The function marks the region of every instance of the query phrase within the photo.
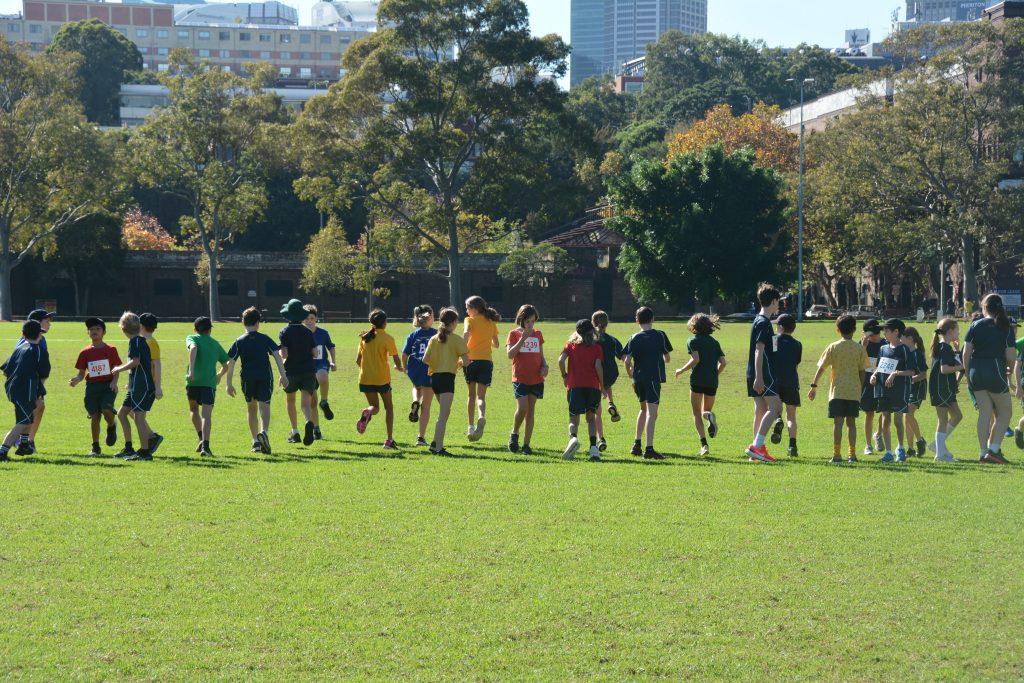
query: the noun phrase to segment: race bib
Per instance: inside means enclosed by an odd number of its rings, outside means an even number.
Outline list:
[[[869,368],[874,369],[878,367],[878,358],[876,357],[870,357],[868,358],[869,364]]]
[[[778,351],[779,340],[779,336],[775,334],[772,338],[772,342],[773,352],[777,353]]]
[[[898,368],[898,360],[891,358],[882,358],[878,360],[878,371],[885,374],[891,374],[896,372]]]
[[[100,359],[102,360],[88,361],[87,366],[88,376],[91,378],[103,377],[111,375],[111,368],[108,359]]]
[[[321,360],[323,357],[323,346],[321,345],[314,346],[313,355],[314,360]]]
[[[524,343],[520,349],[520,353],[540,353],[541,349],[540,340],[536,337],[529,337]]]

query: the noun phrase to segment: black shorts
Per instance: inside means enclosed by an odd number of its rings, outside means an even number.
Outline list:
[[[634,391],[640,403],[647,403],[656,405],[660,403],[661,387],[660,381],[646,381],[638,382],[634,381],[633,386]]]
[[[15,410],[16,424],[21,425],[31,425],[34,420],[34,411],[37,404],[33,401],[12,401]]]
[[[611,364],[603,367],[603,381],[605,390],[613,387],[619,377],[619,370],[617,364]]]
[[[876,398],[877,404],[877,412],[886,413],[904,413],[908,412],[909,405],[904,396],[892,394]]]
[[[837,418],[858,417],[860,410],[860,402],[852,400],[837,399],[829,400],[828,407],[828,416],[833,419]]]
[[[933,407],[942,408],[947,408],[958,405],[956,391],[947,397],[940,397],[933,393],[930,402]]]
[[[455,373],[436,373],[431,376],[431,387],[435,395],[454,393],[455,385]]]
[[[253,402],[270,403],[273,390],[273,379],[261,378],[249,380],[242,379],[241,384],[242,392],[246,402]]]
[[[285,392],[289,394],[304,391],[310,393],[316,392],[319,386],[315,373],[290,374],[286,375],[288,382]]]
[[[753,389],[754,378],[748,377],[747,380],[747,385],[748,397],[755,398],[769,398],[778,396],[778,391],[775,385],[774,379],[764,378],[765,385],[765,389],[764,393],[760,394],[755,393]]]
[[[864,385],[862,389],[860,404],[860,410],[869,413],[878,412],[878,400],[874,395],[874,386],[870,385],[869,376],[866,376]]]
[[[215,388],[211,387],[190,386],[186,388],[187,393],[187,397],[190,402],[194,402],[200,405],[214,405],[215,401]]]
[[[801,399],[799,387],[778,387],[778,394],[783,404],[785,405],[797,407],[801,406]]]
[[[589,387],[570,389],[567,396],[570,416],[579,416],[591,412],[597,413],[600,409],[600,404],[602,395],[600,390]]]
[[[127,408],[131,412],[149,412],[151,409],[155,400],[155,392],[151,391],[139,393],[134,393],[130,391],[126,393],[122,406]]]
[[[718,386],[705,386],[697,385],[692,382],[690,384],[690,392],[697,394],[702,394],[708,396],[716,396]]]
[[[995,359],[973,359],[968,373],[968,385],[974,392],[981,391],[997,394],[1007,393],[1009,389],[1003,363]]]
[[[543,399],[544,395],[544,383],[534,384],[529,384],[514,382],[512,384],[514,396],[517,400],[524,397],[532,395],[539,399]]]
[[[488,360],[475,360],[463,369],[466,384],[475,383],[490,387],[492,382],[493,370],[493,362]]]
[[[98,383],[86,384],[84,400],[84,405],[88,416],[91,417],[106,411],[113,412],[115,403],[116,393],[112,390],[109,382],[102,382]]]
[[[359,384],[359,391],[362,393],[366,393],[387,394],[392,392],[392,388],[390,384],[380,385]]]

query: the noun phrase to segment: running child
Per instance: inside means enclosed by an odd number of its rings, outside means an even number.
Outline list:
[[[114,406],[117,390],[117,381],[111,370],[122,363],[116,347],[106,344],[104,340],[106,329],[104,321],[96,316],[86,319],[85,325],[92,343],[80,351],[75,367],[80,372],[69,380],[69,385],[74,388],[84,379],[86,383],[84,401],[86,411],[91,423],[92,443],[90,455],[98,456],[102,454],[99,442],[101,418],[107,422],[105,442],[108,447],[115,445],[117,438],[117,429]]]
[[[515,453],[519,451],[519,440],[520,428],[524,428],[522,450],[525,455],[532,455],[530,444],[534,426],[536,401],[544,397],[544,382],[549,370],[543,351],[544,337],[540,330],[534,328],[540,315],[534,306],[527,304],[520,307],[515,318],[516,328],[509,332],[506,347],[508,356],[512,362],[512,383],[514,396],[517,402],[513,428],[509,438],[508,447],[509,451]]]
[[[675,371],[677,380],[684,373],[692,370],[690,378],[690,397],[693,420],[701,444],[700,455],[705,456],[711,454],[707,439],[717,436],[717,421],[713,411],[719,383],[719,377],[726,365],[725,355],[718,341],[711,335],[720,328],[719,316],[697,313],[689,319],[687,327],[694,336],[687,342],[687,348],[690,358],[685,365]],[[704,425],[705,419],[708,423],[706,433]]]
[[[920,457],[925,454],[927,444],[917,420],[916,414],[927,395],[927,372],[928,368],[923,339],[914,327],[907,327],[902,336],[901,342],[909,350],[911,357],[911,368],[915,373],[911,380],[911,397],[906,418],[907,443],[912,447],[908,451],[908,455]]]
[[[438,333],[434,326],[435,321],[433,308],[425,303],[414,308],[413,323],[417,328],[409,334],[403,348],[402,361],[412,386],[413,401],[410,407],[409,422],[418,423],[417,446],[428,446],[424,433],[429,423],[431,407],[434,398],[429,371],[423,359],[429,341]]]
[[[152,431],[148,423],[146,414],[150,411],[155,400],[155,385],[152,374],[152,362],[149,344],[141,334],[141,323],[138,315],[126,310],[119,320],[119,327],[129,340],[127,352],[127,361],[111,370],[115,377],[128,370],[129,377],[125,396],[121,410],[134,419],[139,438],[139,451],[133,451],[130,442],[126,442],[124,451],[117,456],[129,461],[151,461],[163,440],[162,436]]]
[[[972,323],[964,339],[963,361],[969,384],[975,395],[979,414],[977,429],[980,454],[979,461],[988,464],[1008,464],[1001,451],[1001,444],[1011,417],[1012,405],[1007,376],[1007,366],[1013,364],[1015,343],[1010,324],[1002,299],[998,294],[989,294],[981,301],[984,317]]]
[[[16,455],[30,455],[36,453],[35,438],[45,411],[45,402],[46,390],[44,382],[40,389],[40,400],[34,411],[33,420],[26,430],[21,433],[16,451]],[[50,329],[54,314],[44,309],[35,309],[29,313],[27,320],[39,322],[41,329],[41,335],[38,344],[48,353],[45,335]],[[23,336],[16,344],[16,348],[28,342]]]
[[[868,363],[865,369],[865,379],[860,404],[860,409],[865,415],[864,429],[865,441],[864,455],[868,456],[874,453],[872,442],[879,451],[884,448],[880,426],[875,430],[875,414],[878,410],[878,402],[875,396],[874,386],[870,383],[870,379],[878,365],[879,353],[883,343],[881,336],[882,328],[880,323],[874,319],[866,321],[863,325],[862,330],[864,334],[861,343],[867,354]]]
[[[494,308],[489,307],[481,296],[473,296],[465,301],[467,316],[464,323],[465,342],[469,349],[469,358],[474,362],[463,370],[469,393],[467,405],[468,423],[467,436],[470,441],[478,441],[482,438],[486,422],[486,393],[492,381],[493,369],[492,350],[499,347],[498,330],[496,324],[502,318]]]
[[[837,319],[836,328],[842,339],[829,345],[822,354],[808,393],[808,399],[813,402],[816,398],[818,385],[826,370],[830,369],[830,381],[828,415],[833,421],[833,456],[830,463],[842,463],[841,451],[843,427],[846,426],[848,445],[847,457],[850,463],[857,463],[856,442],[857,435],[856,420],[859,414],[865,379],[864,369],[868,363],[867,351],[862,344],[852,340],[857,326],[857,320],[851,315],[842,315]]]
[[[771,320],[778,311],[781,296],[777,288],[764,282],[758,289],[757,299],[761,308],[752,324],[747,367],[747,394],[754,400],[753,443],[744,451],[751,461],[777,462],[768,452],[765,443],[767,434],[781,413],[782,405],[774,373],[774,358],[775,354],[774,331]]]
[[[140,334],[146,341],[150,352],[155,401],[163,398],[162,385],[162,362],[160,356],[160,347],[153,335],[158,326],[158,318],[153,314],[148,312],[139,315],[140,327]],[[131,413],[130,406],[123,404],[116,414],[124,436],[124,448],[114,457],[125,458],[134,454],[133,439],[130,415]]]
[[[356,364],[360,369],[358,381],[360,390],[367,399],[368,407],[364,409],[356,425],[357,430],[361,435],[365,432],[372,417],[380,412],[380,403],[384,405],[387,437],[383,447],[388,450],[397,450],[397,445],[393,438],[394,412],[392,393],[390,368],[388,362],[389,357],[393,359],[395,368],[400,374],[405,371],[393,337],[385,331],[387,324],[387,315],[383,310],[375,309],[369,316],[371,328],[360,335]]]
[[[41,344],[42,334],[40,321],[30,319],[23,324],[21,341],[17,345],[12,354],[0,368],[6,376],[5,389],[7,397],[14,407],[16,423],[7,434],[0,448],[0,461],[9,461],[8,451],[28,429],[33,422],[35,411],[43,404],[42,393],[43,381],[50,375],[50,363],[47,349]]]
[[[280,348],[279,353],[284,362],[287,383],[285,389],[287,397],[286,404],[291,427],[288,443],[303,443],[306,447],[312,444],[319,429],[319,415],[315,408],[315,397],[318,386],[313,361],[315,343],[312,331],[304,323],[309,314],[298,299],[292,299],[282,307],[280,314],[289,322],[279,333]],[[297,414],[294,395],[301,391],[301,408],[305,421],[303,435],[300,439],[297,425]]]
[[[613,387],[619,376],[618,362],[623,356],[623,349],[621,341],[606,332],[609,324],[609,315],[603,311],[597,311],[591,315],[591,321],[598,333],[598,343],[602,348],[604,355],[604,364],[603,368],[605,387],[602,394],[608,401],[608,412],[612,422],[617,422],[621,420],[621,416],[614,402]],[[603,452],[607,447],[601,411],[598,411],[597,416],[598,444],[599,450]]]
[[[931,404],[936,410],[938,420],[934,442],[935,462],[959,462],[948,449],[948,438],[964,416],[957,402],[957,394],[960,377],[965,370],[956,352],[956,347],[959,340],[959,329],[957,321],[952,318],[945,318],[938,325],[934,333],[931,347],[932,369],[929,381]]]
[[[570,419],[569,430],[570,439],[562,457],[567,460],[573,459],[581,446],[578,436],[578,431],[581,414],[586,416],[590,443],[589,456],[590,461],[600,461],[600,453],[597,443],[596,416],[600,408],[603,383],[603,349],[596,342],[596,330],[589,319],[580,319],[576,325],[576,331],[569,339],[558,359],[558,364],[567,392]]]
[[[673,348],[667,336],[661,331],[653,329],[654,311],[645,305],[636,311],[635,320],[641,331],[631,337],[624,348],[624,365],[640,404],[636,425],[635,440],[630,453],[636,456],[643,454],[645,458],[662,459],[653,447],[655,429],[660,401],[661,386],[666,380],[665,364],[670,361]],[[641,452],[641,437],[646,434],[646,448]]]
[[[262,318],[260,311],[252,306],[243,312],[241,320],[246,332],[234,341],[227,352],[228,357],[226,387],[228,395],[233,398],[236,394],[233,379],[236,362],[241,361],[241,390],[247,405],[248,423],[252,440],[251,452],[270,455],[272,451],[269,438],[271,398],[273,391],[273,373],[268,359],[272,357],[277,365],[280,385],[286,388],[287,380],[283,362],[278,354],[279,346],[273,339],[259,331]]]
[[[186,347],[189,353],[186,378],[186,390],[191,418],[199,442],[195,451],[202,456],[209,457],[213,456],[210,444],[212,421],[212,412],[215,401],[216,386],[227,370],[228,356],[220,344],[211,336],[212,322],[210,318],[204,316],[196,319],[194,323],[195,334],[186,337]],[[217,371],[218,362],[221,366],[221,371]]]
[[[802,344],[792,336],[796,326],[796,318],[788,313],[777,317],[775,321],[778,334],[774,337],[775,347],[775,372],[779,396],[786,410],[785,422],[788,429],[789,441],[787,453],[789,457],[798,457],[797,444],[797,409],[800,405],[800,391],[798,367],[802,360]],[[776,444],[781,442],[783,423],[781,415],[775,422],[771,439],[772,443]]]
[[[454,333],[459,321],[457,310],[451,308],[445,308],[440,311],[439,318],[441,327],[437,334],[429,339],[423,359],[430,373],[432,390],[439,404],[439,412],[434,433],[434,438],[430,446],[430,452],[435,455],[446,456],[451,454],[444,448],[446,428],[454,397],[455,380],[460,358],[464,367],[469,367],[474,363],[469,355],[469,349],[463,338]]]
[[[319,409],[328,421],[333,420],[334,416],[329,404],[329,373],[337,371],[335,345],[326,329],[318,327],[319,320],[319,313],[317,307],[311,304],[307,304],[303,307],[308,313],[304,323],[313,332],[314,340],[313,363],[318,385]],[[315,433],[317,439],[322,438],[321,434]]]
[[[898,462],[905,462],[907,455],[904,445],[904,416],[908,411],[911,395],[910,378],[915,375],[910,352],[901,342],[902,335],[906,328],[901,320],[893,318],[886,321],[882,329],[886,342],[879,351],[879,361],[870,381],[874,389],[880,416],[880,427],[882,431],[885,454],[880,461],[885,463]],[[894,459],[891,428],[895,421],[897,436],[897,446]]]

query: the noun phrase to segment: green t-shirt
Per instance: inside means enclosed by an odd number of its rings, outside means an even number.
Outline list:
[[[188,369],[186,364],[186,386],[207,387],[216,387],[217,381],[217,363],[226,364],[229,360],[228,355],[219,343],[208,334],[193,334],[186,337],[186,347],[190,349],[195,345],[198,349],[195,362],[193,382],[189,382],[187,377]]]
[[[689,339],[687,346],[688,353],[698,353],[700,360],[698,365],[692,369],[691,385],[702,387],[718,387],[718,372],[717,368],[719,360],[724,354],[718,341],[712,335],[697,335]]]
[[[1024,353],[1024,337],[1016,340],[1015,345],[1016,350],[1018,358]]]

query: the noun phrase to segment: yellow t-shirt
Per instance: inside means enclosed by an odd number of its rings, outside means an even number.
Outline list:
[[[361,361],[358,382],[365,385],[380,386],[390,384],[391,378],[390,366],[388,362],[389,358],[399,354],[393,337],[381,329],[377,329],[375,336],[369,343],[360,339],[359,350]]]
[[[843,339],[830,344],[823,353],[818,364],[819,368],[831,367],[829,400],[835,400],[860,401],[862,389],[862,379],[865,375],[868,359],[866,351],[862,345],[856,341]]]
[[[160,361],[160,348],[159,344],[154,338],[150,337],[151,338],[146,338],[147,344],[150,350],[151,359],[152,363],[151,363],[153,371],[155,372],[155,365],[157,361]]]
[[[465,318],[465,328],[470,360],[492,360],[492,340],[498,333],[497,324],[483,315]]]
[[[455,333],[449,335],[444,343],[440,343],[440,334],[436,335],[430,339],[422,361],[428,366],[429,374],[448,373],[456,373],[460,357],[470,351],[464,339]]]

